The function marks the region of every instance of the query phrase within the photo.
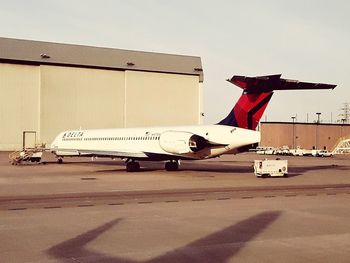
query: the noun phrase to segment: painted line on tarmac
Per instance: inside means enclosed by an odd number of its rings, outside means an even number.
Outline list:
[[[62,208],[62,206],[47,206],[42,208],[46,209],[55,209]]]
[[[225,200],[229,200],[232,198],[228,197],[224,197],[222,198],[218,198],[215,200],[221,200],[219,201]]]
[[[225,200],[242,199],[264,198],[283,197],[311,196],[316,196],[321,194],[329,196],[334,196],[338,194],[342,194],[349,195],[350,192],[336,192],[332,191],[328,191],[317,193],[302,193],[291,192],[287,193],[283,192],[276,192],[276,195],[263,195],[259,194],[255,195],[240,195],[243,193],[238,193],[238,195],[218,197],[212,196],[209,195],[206,199],[199,196],[196,199],[193,195],[192,198],[188,196],[186,199],[173,199],[163,200],[159,199],[151,201],[141,201],[135,200],[130,199],[131,202],[99,202],[78,204],[74,204],[73,207],[91,207],[100,205],[104,205],[115,206],[129,204],[148,204],[165,202],[167,203],[192,201],[193,202],[215,200],[221,201]],[[69,204],[65,204],[49,205],[39,204],[32,207],[31,206],[25,207],[17,206],[4,208],[7,210],[14,211],[18,210],[37,209],[49,209],[68,208],[73,206]],[[198,193],[194,195],[199,195]]]

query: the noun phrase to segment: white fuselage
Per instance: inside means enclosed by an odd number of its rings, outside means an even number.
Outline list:
[[[212,158],[229,152],[233,152],[237,149],[260,141],[260,132],[230,126],[218,125],[202,125],[200,126],[185,126],[163,127],[135,128],[107,129],[85,130],[73,130],[60,133],[51,144],[51,151],[60,156],[105,156],[136,159],[156,160],[187,159],[199,159]],[[205,138],[205,147],[202,142]],[[194,137],[197,141],[193,142]],[[199,136],[201,140],[197,140]]]

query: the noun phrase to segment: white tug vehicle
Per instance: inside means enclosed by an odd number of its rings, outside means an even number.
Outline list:
[[[261,178],[272,177],[288,177],[288,161],[286,160],[270,160],[264,159],[266,160],[255,160],[254,165],[254,172],[257,177],[263,177]]]

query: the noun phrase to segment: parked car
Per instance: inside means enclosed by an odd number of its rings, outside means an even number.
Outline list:
[[[259,150],[257,147],[257,154],[265,154],[270,155],[274,154],[276,149],[272,147],[259,147]]]
[[[272,147],[268,147],[265,151],[266,156],[267,155],[271,155],[275,154],[276,150],[276,149]]]
[[[304,150],[302,149],[291,149],[290,151],[291,155],[296,156],[303,156],[304,154]]]
[[[332,153],[327,151],[328,150],[322,150],[318,152],[317,156],[322,157],[331,157],[333,154]]]
[[[288,146],[282,146],[281,150],[281,154],[284,155],[290,155],[290,150]]]

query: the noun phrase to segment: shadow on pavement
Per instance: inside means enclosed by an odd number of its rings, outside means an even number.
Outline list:
[[[197,240],[182,247],[173,250],[154,258],[143,262],[155,263],[166,262],[189,262],[196,263],[211,262],[222,263],[233,257],[252,240],[277,219],[281,215],[281,211],[272,211],[268,212],[264,212],[248,218],[212,234]],[[123,219],[115,219],[98,227],[52,247],[47,251],[49,255],[64,262],[72,262],[72,261],[96,263],[101,262],[107,263],[138,262],[130,259],[110,256],[85,248],[86,245],[119,223]]]

